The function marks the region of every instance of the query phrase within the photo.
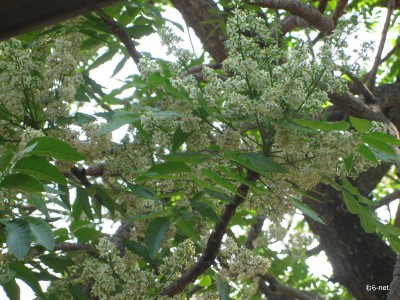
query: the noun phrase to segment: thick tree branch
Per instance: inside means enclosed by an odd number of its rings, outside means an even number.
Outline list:
[[[353,82],[357,88],[359,92],[363,95],[365,100],[366,100],[366,103],[378,103],[378,100],[374,95],[362,81],[356,76],[352,73],[350,72],[346,72],[346,73]]]
[[[0,2],[0,18],[1,22],[0,31],[0,40],[2,40],[40,28],[50,25],[97,10],[103,7],[118,3],[121,0],[87,0],[83,1],[79,0],[34,0],[22,0],[14,1],[4,0]]]
[[[378,68],[380,63],[383,50],[387,36],[388,30],[389,29],[391,16],[393,12],[395,3],[397,1],[393,0],[389,0],[388,5],[386,18],[382,32],[380,43],[377,52],[372,69],[369,73],[368,83],[367,85],[369,89],[369,90],[374,91],[375,84]]]
[[[386,205],[389,205],[391,202],[400,198],[400,190],[396,190],[396,191],[381,198],[377,204],[374,208],[376,209]]]
[[[390,134],[398,138],[398,133],[397,129],[389,119],[381,112],[379,107],[371,105],[369,106],[360,100],[353,97],[350,94],[346,93],[342,95],[334,94],[329,94],[330,101],[337,107],[347,112],[353,116],[360,118],[364,118],[368,120],[372,120],[381,122],[385,124]]]
[[[334,11],[332,15],[332,19],[336,27],[338,20],[343,13],[344,11],[344,9],[348,2],[347,0],[338,0],[336,4],[335,10]]]
[[[324,13],[327,7],[328,1],[326,0],[319,0],[318,9],[319,12]]]
[[[393,273],[393,279],[390,285],[390,291],[387,299],[390,300],[396,300],[400,299],[400,256],[398,253],[397,257],[396,262]]]
[[[194,1],[180,0],[171,0],[171,2],[176,9],[180,12],[187,25],[193,29],[196,35],[200,40],[204,46],[205,50],[212,56],[217,63],[221,63],[227,56],[227,53],[224,44],[226,37],[221,28],[220,24],[225,23],[224,17],[221,13],[216,3],[210,0],[198,0]],[[213,22],[209,22],[209,20],[213,20]]]
[[[295,0],[256,0],[251,2],[252,4],[273,9],[283,9],[291,13],[292,15],[297,16],[303,19],[310,25],[314,27],[323,32],[330,32],[334,29],[335,25],[333,20],[325,16],[320,12],[316,9],[302,2]]]
[[[300,290],[289,287],[282,284],[274,277],[268,274],[258,276],[263,280],[269,282],[269,289],[275,294],[280,294],[286,297],[283,299],[288,299],[309,300],[323,300],[323,298],[319,296],[309,292],[305,291],[300,291]],[[265,288],[267,286],[264,286],[264,290]]]
[[[110,18],[104,11],[100,10],[97,12],[99,16],[114,35],[123,43],[127,50],[131,58],[132,58],[136,65],[138,65],[141,55],[137,50],[132,39],[130,37],[126,32],[124,28],[116,21]]]
[[[249,186],[242,184],[237,188],[237,193],[233,198],[232,202],[226,205],[215,227],[208,240],[206,247],[198,261],[190,267],[175,281],[168,286],[161,294],[171,297],[183,291],[187,285],[196,280],[196,278],[210,268],[219,252],[223,237],[227,230],[228,226],[238,207],[244,202],[249,190]],[[246,178],[249,182],[254,182],[259,178],[258,174],[248,169],[248,174]]]

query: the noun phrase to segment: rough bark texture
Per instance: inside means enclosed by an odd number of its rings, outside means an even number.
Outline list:
[[[0,40],[2,40],[42,27],[46,26],[99,9],[100,8],[120,2],[120,0],[34,0],[2,0],[0,3]]]
[[[347,288],[356,299],[370,300],[381,299],[386,299],[388,291],[367,291],[367,285],[384,286],[390,285],[392,278],[393,268],[396,261],[396,256],[393,250],[376,234],[367,234],[360,225],[359,217],[348,212],[344,203],[340,192],[325,184],[318,184],[317,191],[325,196],[320,196],[316,195],[321,202],[304,198],[306,204],[316,211],[325,221],[326,225],[315,222],[308,218],[306,218],[313,232],[319,236],[321,244],[332,266],[334,275],[332,280],[338,282]],[[388,169],[389,165],[383,165],[376,168],[371,169],[362,175],[358,180],[360,191],[366,196],[385,173]]]
[[[225,22],[222,12],[220,12],[215,2],[208,0],[198,0],[194,1],[180,0],[171,0],[171,2],[174,6],[182,15],[187,25],[192,28],[197,36],[203,44],[205,49],[214,59],[218,63],[222,62],[227,57],[227,53],[223,45],[226,37],[222,31],[220,25]]]

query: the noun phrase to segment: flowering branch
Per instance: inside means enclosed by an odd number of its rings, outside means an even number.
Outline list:
[[[198,261],[189,268],[175,281],[168,286],[161,294],[171,297],[183,291],[187,285],[196,280],[196,278],[210,268],[219,252],[223,237],[232,218],[235,214],[237,208],[244,202],[249,190],[249,185],[241,184],[237,189],[237,193],[233,198],[232,202],[226,205],[222,214],[208,240],[206,247]],[[259,174],[249,170],[246,179],[250,182],[254,182],[259,178]]]
[[[381,58],[387,35],[390,24],[391,15],[392,15],[394,8],[395,2],[397,1],[393,0],[389,0],[387,10],[386,20],[385,21],[380,42],[375,59],[373,66],[369,74],[368,82],[367,86],[372,92],[374,89],[376,77],[379,65],[380,65]]]
[[[141,57],[141,55],[137,50],[132,40],[126,32],[124,28],[116,21],[110,18],[103,10],[100,10],[97,12],[99,16],[114,35],[119,38],[126,48],[129,54],[137,66]]]
[[[256,5],[273,9],[283,9],[289,12],[295,16],[297,16],[305,20],[309,25],[313,26],[319,30],[323,32],[330,32],[334,29],[335,25],[333,20],[325,16],[318,10],[302,2],[295,0],[255,0],[251,1],[247,1],[255,5]]]

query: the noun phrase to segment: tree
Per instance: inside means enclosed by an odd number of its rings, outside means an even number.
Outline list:
[[[4,41],[0,46],[0,149],[1,237],[3,245],[0,282],[10,299],[20,299],[20,291],[16,279],[24,280],[40,299],[220,299],[385,299],[397,299],[400,293],[396,252],[400,250],[398,213],[389,213],[386,221],[375,211],[398,199],[399,127],[397,100],[400,92],[398,83],[399,45],[397,38],[387,55],[382,55],[388,32],[396,29],[398,10],[395,1],[338,2],[285,0],[220,1],[200,0],[143,1],[123,2],[96,12]],[[370,71],[352,60],[368,59],[370,44],[360,45],[352,55],[346,47],[360,23],[371,31],[380,30],[373,17],[385,5],[386,19]],[[90,77],[90,71],[119,55],[120,59],[113,76],[123,69],[128,60],[133,60],[140,72],[127,77],[121,88],[108,92]],[[161,12],[170,5],[178,10],[203,44],[205,52],[199,57],[182,47],[171,26],[183,30],[181,25],[164,19]],[[141,38],[155,32],[160,36],[170,60],[157,59],[136,49]],[[325,251],[333,270],[332,278],[319,278],[308,271],[307,258]],[[124,125],[129,125],[122,139],[112,139],[112,132]],[[109,235],[108,224],[118,224],[119,229]],[[43,291],[38,281],[50,281],[48,289]],[[273,247],[278,242],[280,251]]]

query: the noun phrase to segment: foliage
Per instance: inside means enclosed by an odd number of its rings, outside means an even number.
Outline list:
[[[351,298],[344,288],[309,273],[306,251],[316,240],[305,223],[303,214],[322,225],[326,221],[303,202],[302,198],[319,183],[328,183],[341,192],[349,212],[357,215],[366,232],[380,234],[396,251],[400,251],[398,229],[378,219],[374,211],[375,202],[362,195],[351,183],[360,173],[382,161],[397,162],[399,141],[386,132],[384,124],[353,117],[348,120],[328,122],[326,116],[330,93],[344,94],[347,83],[342,74],[359,67],[350,64],[345,48],[347,39],[356,29],[356,18],[339,22],[334,32],[324,38],[318,49],[310,50],[309,44],[296,37],[281,38],[277,22],[266,26],[266,20],[260,17],[260,8],[240,3],[230,10],[225,29],[228,38],[225,44],[229,54],[222,67],[212,64],[193,75],[193,67],[207,62],[203,55],[198,59],[188,50],[180,47],[181,40],[162,17],[163,3],[153,6],[145,1],[127,1],[93,14],[0,43],[0,196],[1,200],[0,237],[3,247],[0,271],[0,283],[10,299],[20,299],[16,278],[25,281],[40,299],[87,299],[87,291],[101,299],[127,299],[168,298],[165,291],[190,269],[216,250],[214,259],[197,277],[196,281],[185,286],[177,299],[261,299],[257,281],[266,273],[299,290],[312,291],[332,299]],[[90,71],[118,56],[112,76],[117,75],[131,57],[128,49],[112,35],[104,20],[105,16],[116,21],[132,39],[136,40],[157,32],[171,60],[156,59],[144,52],[138,64],[139,74],[131,74],[117,90],[106,91],[90,77]],[[112,132],[128,124],[122,139],[113,138]],[[253,225],[258,223],[261,232],[247,244]],[[212,244],[213,233],[227,234],[222,241]],[[39,281],[51,281],[47,291],[42,290]],[[121,226],[110,236],[109,224]],[[270,246],[276,243],[280,250]]]

